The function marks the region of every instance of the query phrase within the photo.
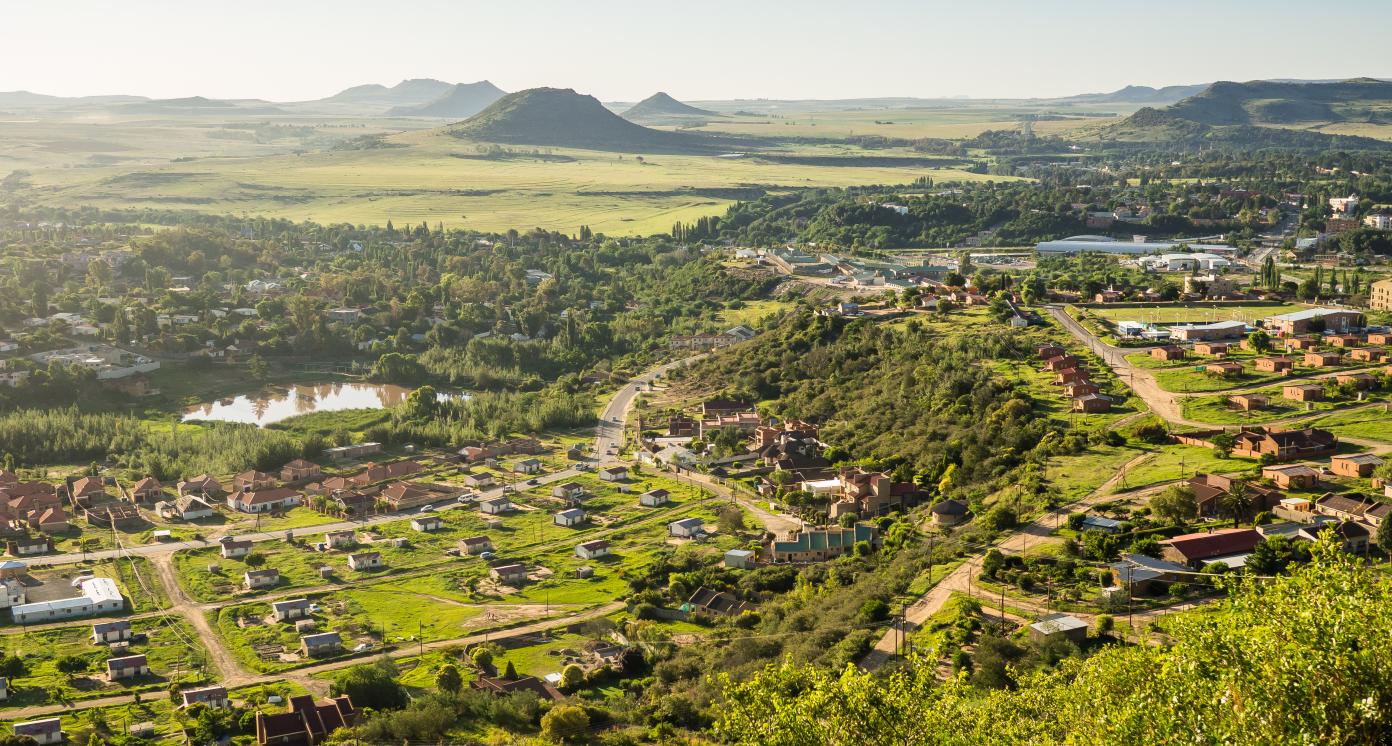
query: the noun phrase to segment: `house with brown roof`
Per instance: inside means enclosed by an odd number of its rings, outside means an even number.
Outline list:
[[[1222,503],[1224,496],[1229,494],[1238,480],[1214,474],[1198,473],[1188,479],[1187,485],[1194,495],[1200,516],[1211,516],[1219,514],[1223,508]],[[1247,483],[1245,488],[1254,512],[1262,511],[1278,503],[1285,495],[1262,485]]]
[[[1254,365],[1257,371],[1281,374],[1288,374],[1294,371],[1295,362],[1293,358],[1285,356],[1273,356],[1269,357],[1258,358],[1254,361]]]
[[[489,537],[482,535],[461,539],[459,545],[460,551],[466,555],[475,555],[494,550]]]
[[[1371,345],[1392,345],[1392,332],[1369,332],[1367,335],[1367,343]]]
[[[407,510],[421,506],[442,498],[442,494],[436,493],[422,485],[408,482],[394,482],[386,487],[381,494],[393,511]]]
[[[1340,365],[1342,358],[1340,353],[1331,351],[1311,351],[1304,354],[1303,361],[1304,365],[1311,367],[1334,367]]]
[[[341,696],[316,704],[310,695],[290,697],[288,708],[285,713],[269,714],[258,709],[255,719],[257,746],[314,746],[324,740],[337,729],[354,725],[357,720],[357,713],[349,697]]]
[[[211,709],[230,709],[230,700],[225,687],[218,685],[181,690],[179,693],[182,701],[181,707],[186,708],[194,704],[200,704]]]
[[[1052,358],[1064,355],[1065,353],[1064,349],[1057,345],[1049,344],[1036,347],[1036,358],[1040,360],[1046,361]]]
[[[1289,400],[1303,402],[1323,401],[1324,397],[1324,388],[1317,384],[1293,384],[1283,386],[1282,391],[1283,398]]]
[[[1070,368],[1056,372],[1054,383],[1057,385],[1066,385],[1089,381],[1088,374],[1084,371],[1074,368]]]
[[[1314,501],[1314,509],[1318,514],[1328,516],[1342,520],[1362,520],[1368,510],[1379,503],[1357,493],[1346,495],[1327,493]]]
[[[1100,388],[1089,381],[1081,381],[1064,385],[1063,390],[1064,395],[1069,398],[1077,398],[1082,396],[1100,394]]]
[[[1360,335],[1347,333],[1343,334],[1336,334],[1325,337],[1326,343],[1336,347],[1349,348],[1356,347],[1364,343],[1364,337]]]
[[[225,559],[235,559],[243,557],[249,554],[254,546],[254,542],[248,539],[239,539],[229,536],[224,536],[219,540],[221,556]]]
[[[1057,372],[1066,369],[1079,367],[1079,359],[1071,355],[1059,355],[1045,361],[1044,366],[1047,371],[1052,372]]]
[[[1350,350],[1348,357],[1352,360],[1363,362],[1370,362],[1374,363],[1383,361],[1387,359],[1387,351],[1381,348],[1367,347],[1361,347]]]
[[[1111,400],[1097,394],[1088,394],[1083,396],[1073,397],[1071,404],[1071,408],[1073,412],[1084,413],[1105,413],[1110,411],[1111,407]]]
[[[252,491],[241,491],[230,494],[227,499],[228,507],[239,512],[248,513],[262,513],[281,512],[299,505],[301,501],[301,494],[292,488],[279,487]]]
[[[347,563],[349,568],[356,571],[365,571],[374,569],[378,569],[384,566],[383,559],[381,553],[376,551],[371,551],[352,554],[348,556]]]
[[[207,474],[201,474],[182,481],[178,483],[177,490],[180,495],[195,495],[206,498],[217,498],[223,494],[223,488],[219,481]]]
[[[1211,363],[1204,366],[1205,372],[1211,374],[1223,377],[1233,377],[1241,374],[1243,370],[1242,366],[1238,363],[1227,361]]]
[[[1208,562],[1221,557],[1249,553],[1265,538],[1257,531],[1250,528],[1231,528],[1181,535],[1160,542],[1163,559],[1192,568],[1198,569]]]
[[[1385,462],[1382,458],[1370,453],[1352,454],[1336,455],[1331,458],[1330,469],[1337,475],[1355,478],[1364,478],[1372,476],[1375,470]]]
[[[1350,385],[1359,390],[1370,390],[1375,385],[1376,380],[1372,375],[1362,372],[1352,372],[1348,373],[1341,373],[1335,376],[1336,383],[1340,385]]]
[[[527,571],[524,565],[520,564],[506,564],[490,568],[490,576],[497,581],[505,583],[520,583],[527,581]]]
[[[304,459],[296,459],[282,466],[280,473],[280,479],[284,482],[295,482],[315,480],[322,476],[322,468],[317,464]]]
[[[13,723],[13,735],[19,738],[31,738],[41,746],[60,743],[65,739],[61,726],[60,717],[51,717],[42,719]]]
[[[52,540],[46,536],[25,536],[7,540],[7,553],[13,556],[27,556],[45,553],[51,551],[53,547]]]
[[[1308,336],[1301,336],[1287,337],[1282,340],[1284,349],[1289,350],[1308,350],[1313,349],[1319,345],[1320,341],[1318,337]]]
[[[1319,472],[1307,465],[1295,464],[1288,465],[1272,465],[1263,467],[1261,471],[1262,478],[1271,480],[1282,489],[1310,489],[1318,484]]]
[[[252,491],[271,489],[275,486],[275,479],[272,475],[255,470],[249,470],[236,475],[233,479],[232,486],[233,492]]]
[[[411,476],[424,471],[424,467],[416,461],[410,460],[405,460],[384,464],[371,463],[361,472],[351,477],[351,481],[358,486],[364,486],[392,479],[399,479]]]
[[[478,690],[501,696],[509,695],[516,692],[529,692],[544,700],[561,701],[565,696],[551,684],[531,676],[520,676],[511,679],[499,677],[479,676],[470,682],[471,687]]]
[[[249,570],[244,573],[244,587],[248,590],[256,590],[276,586],[280,581],[280,574],[278,569],[272,568],[267,568],[263,569],[253,569]]]
[[[99,477],[82,477],[71,483],[68,487],[68,493],[72,499],[80,505],[86,505],[107,495],[104,481]]]
[[[1267,408],[1269,401],[1267,396],[1263,394],[1251,393],[1229,395],[1228,402],[1238,409],[1245,411],[1260,410]]]
[[[1268,455],[1281,462],[1325,456],[1333,453],[1339,442],[1332,432],[1316,428],[1281,430],[1270,428],[1254,427],[1244,429],[1235,435],[1235,443],[1232,452],[1236,456],[1258,459]]]
[[[1193,345],[1193,349],[1196,354],[1205,355],[1224,355],[1228,353],[1230,349],[1230,344],[1222,342],[1199,341]]]
[[[750,604],[737,598],[731,594],[702,586],[695,590],[687,602],[688,610],[721,616],[734,616],[753,609]]]
[[[30,517],[28,523],[31,528],[47,534],[65,533],[70,528],[71,524],[68,516],[61,507],[46,508],[41,512],[35,511],[30,513]]]
[[[163,487],[159,481],[150,475],[134,483],[130,491],[132,498],[137,501],[146,502],[159,499],[163,494]]]
[[[1186,350],[1182,347],[1175,345],[1165,345],[1152,348],[1150,353],[1152,358],[1164,361],[1184,360],[1186,356]]]

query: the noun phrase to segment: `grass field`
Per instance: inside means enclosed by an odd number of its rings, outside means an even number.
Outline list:
[[[1057,488],[1065,501],[1071,502],[1085,497],[1114,476],[1123,465],[1142,453],[1140,449],[1129,446],[1111,446],[1099,445],[1091,447],[1086,453],[1077,455],[1050,457],[1044,473],[1050,484]]]
[[[482,157],[476,145],[436,131],[397,134],[391,141],[403,147],[230,158],[202,158],[175,163],[37,171],[31,176],[32,194],[47,204],[81,204],[107,208],[163,208],[360,224],[441,222],[448,226],[496,230],[535,226],[575,233],[582,224],[612,235],[666,232],[674,222],[721,213],[735,200],[728,190],[756,185],[769,189],[909,183],[924,175],[941,182],[1011,178],[981,175],[949,167],[936,167],[921,154],[875,150],[874,157],[901,156],[905,165],[858,165],[852,162],[809,164],[706,155],[664,155],[552,149],[534,156]],[[803,144],[794,149],[798,155],[836,159],[872,153],[847,146]]]
[[[1127,473],[1124,482],[1118,484],[1115,491],[1119,493],[1164,482],[1187,478],[1198,472],[1223,474],[1247,471],[1258,465],[1256,461],[1235,457],[1223,458],[1216,450],[1196,446],[1172,445],[1163,447]]]
[[[1040,112],[1037,108],[981,102],[959,103],[936,102],[932,105],[891,109],[872,107],[829,111],[812,104],[780,102],[774,104],[752,101],[741,107],[746,113],[713,118],[695,130],[771,138],[843,138],[869,136],[912,139],[925,138],[968,139],[988,130],[1019,130],[1021,116]],[[1116,121],[1115,117],[1095,116],[1036,121],[1033,128],[1037,134],[1060,134],[1083,126]],[[1109,105],[1102,107],[1076,107],[1078,113],[1110,114],[1130,111],[1133,107]]]
[[[1133,321],[1162,324],[1183,323],[1208,323],[1219,321],[1239,320],[1249,323],[1272,316],[1302,310],[1305,306],[1290,304],[1255,305],[1203,304],[1193,304],[1188,306],[1122,307],[1097,306],[1084,309],[1089,314],[1112,322]]]
[[[1388,412],[1388,405],[1384,405],[1349,411],[1337,412],[1310,421],[1309,425],[1330,430],[1337,435],[1392,443],[1392,412]]]

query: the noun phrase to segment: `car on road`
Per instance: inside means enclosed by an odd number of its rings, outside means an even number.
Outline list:
[[[435,505],[425,505],[420,508],[419,513],[428,513],[437,511]]]
[[[493,560],[496,556],[495,552],[490,551],[485,551],[480,553],[480,558],[484,560]]]
[[[531,479],[527,480],[526,484],[532,486],[538,485],[538,481],[535,477]]]

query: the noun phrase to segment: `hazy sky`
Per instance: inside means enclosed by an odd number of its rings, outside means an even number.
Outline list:
[[[660,89],[685,99],[911,96],[1027,97],[1106,91],[1128,84],[1163,85],[1260,78],[1392,77],[1385,0],[1347,0],[1332,4],[1277,0],[1173,0],[1157,3],[1103,3],[1074,0],[799,0],[645,0],[395,0],[0,0],[0,91],[19,89],[61,95],[126,93],[160,97],[195,95],[299,100],[323,97],[351,85],[429,76],[460,83],[488,78],[507,91],[542,85],[576,88],[606,100],[636,100]]]

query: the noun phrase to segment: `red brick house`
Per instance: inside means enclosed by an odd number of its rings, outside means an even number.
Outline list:
[[[1256,427],[1243,430],[1235,435],[1236,441],[1232,453],[1237,456],[1258,459],[1269,454],[1280,462],[1332,455],[1339,442],[1332,432],[1315,428],[1284,430],[1269,430],[1265,428]]]
[[[1282,390],[1283,398],[1294,401],[1306,402],[1321,401],[1324,397],[1324,390],[1322,386],[1315,384],[1297,384],[1284,386]]]
[[[1371,347],[1361,347],[1349,351],[1349,359],[1364,362],[1381,362],[1387,358],[1387,351],[1379,348]]]
[[[1231,347],[1228,343],[1214,342],[1196,342],[1193,347],[1195,354],[1210,355],[1226,355]]]
[[[1275,356],[1256,359],[1254,363],[1256,370],[1264,372],[1287,374],[1293,372],[1295,364],[1294,359],[1286,356]]]
[[[1102,413],[1109,412],[1111,408],[1111,401],[1107,398],[1094,393],[1076,397],[1072,399],[1072,411],[1083,413]]]
[[[1163,559],[1197,569],[1215,558],[1250,552],[1265,538],[1258,531],[1248,528],[1231,528],[1199,533],[1186,534],[1161,541]]]
[[[316,704],[310,695],[290,697],[287,713],[270,714],[257,711],[255,718],[257,742],[259,746],[315,746],[339,728],[353,726],[357,720],[357,713],[349,697],[341,696]]]
[[[1165,361],[1183,360],[1186,356],[1186,352],[1184,348],[1176,345],[1165,345],[1152,348],[1150,353],[1152,358]]]
[[[1342,357],[1340,353],[1331,351],[1325,352],[1313,352],[1308,352],[1304,355],[1303,362],[1306,366],[1313,367],[1332,367],[1341,364]]]

